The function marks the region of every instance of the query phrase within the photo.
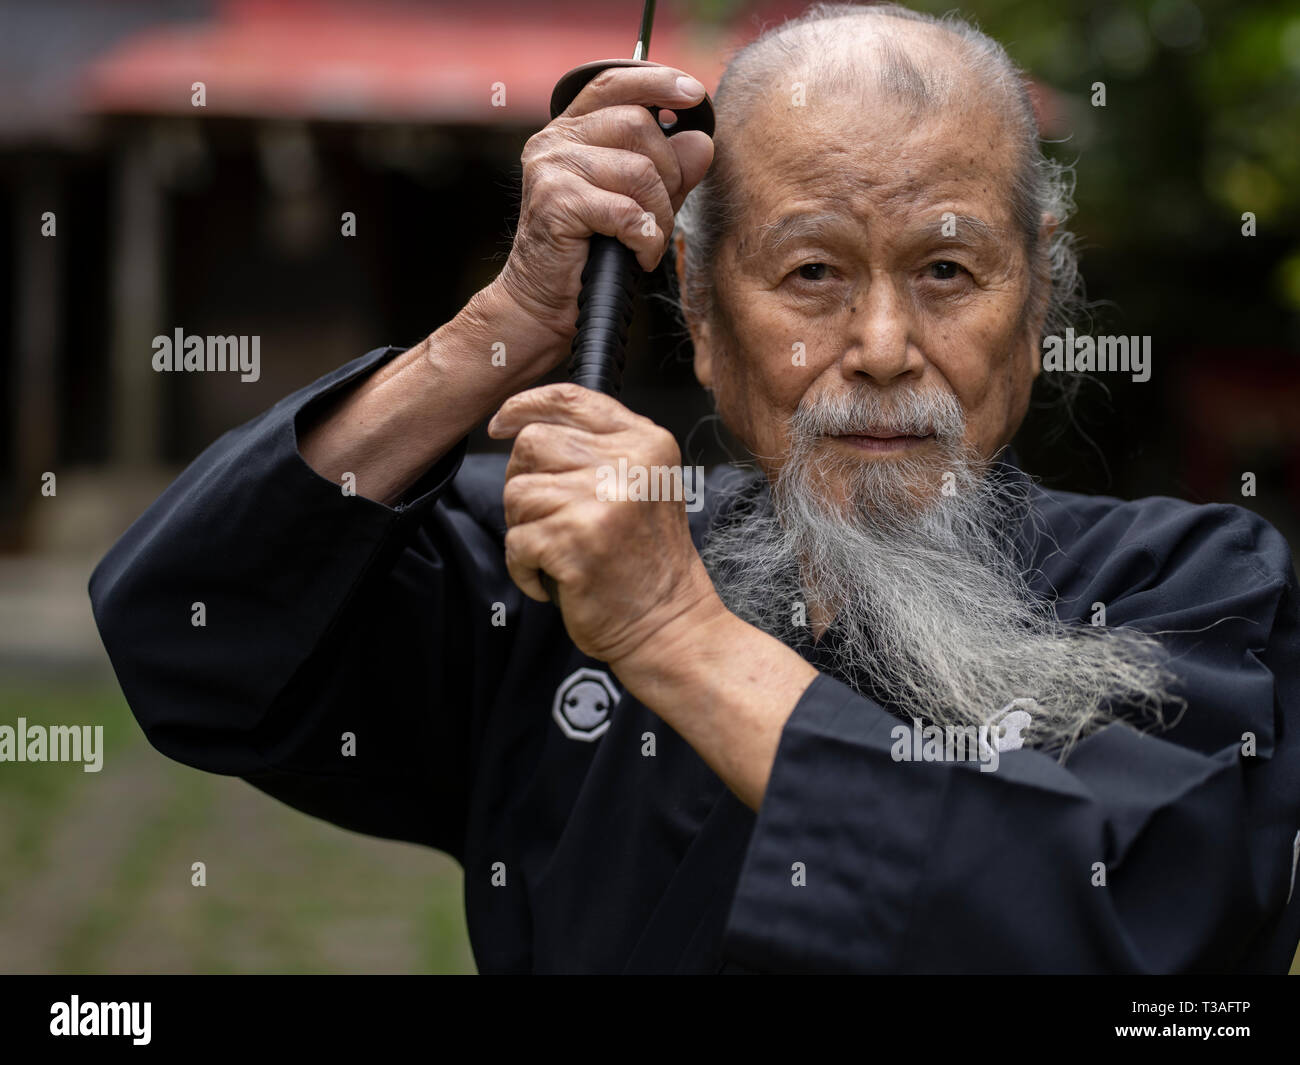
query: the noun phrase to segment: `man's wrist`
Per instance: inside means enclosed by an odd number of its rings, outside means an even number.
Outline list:
[[[727,610],[715,592],[658,629],[645,644],[610,666],[626,690],[677,732],[752,810],[760,805],[786,722],[818,672],[794,651]]]
[[[707,589],[653,630],[652,634],[609,665],[625,687],[652,708],[673,690],[691,687],[701,669],[707,671],[707,655],[725,643],[732,623],[743,625],[723,604],[710,584]]]
[[[530,386],[562,361],[567,351],[567,343],[532,317],[498,279],[474,294],[458,315],[431,336],[427,358],[442,371],[473,366],[482,376],[482,383],[502,400]]]

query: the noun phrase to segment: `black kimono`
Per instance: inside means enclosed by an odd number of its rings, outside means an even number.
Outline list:
[[[1285,540],[1266,522],[1242,508],[1153,498],[1130,502],[1036,489],[1035,591],[1054,597],[1059,616],[1086,624],[1094,602],[1106,604],[1107,623],[1164,632],[1188,707],[1172,730],[1147,734],[1116,723],[1081,742],[1065,763],[1032,748],[1003,753],[996,773],[960,761],[899,765],[891,755],[895,714],[825,671],[806,690],[787,723],[759,814],[745,807],[682,739],[569,641],[557,609],[522,596],[503,565],[503,456],[467,456],[460,442],[394,508],[351,494],[315,473],[297,453],[295,420],[308,404],[378,368],[399,350],[379,348],[296,393],[211,445],[120,539],[90,578],[94,614],[128,702],[152,744],[167,756],[207,771],[237,775],[293,807],[356,831],[430,845],[463,863],[469,933],[480,972],[660,971],[1062,972],[1286,971],[1300,935],[1300,901],[1292,897],[1300,835],[1300,654],[1296,579]],[[705,510],[690,516],[697,545],[714,515],[707,488]]]

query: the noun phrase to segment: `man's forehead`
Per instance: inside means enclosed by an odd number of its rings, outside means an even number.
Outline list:
[[[758,122],[745,124],[733,144],[732,157],[749,226],[778,226],[765,244],[810,223],[783,222],[783,215],[847,213],[864,217],[874,214],[927,224],[943,215],[946,204],[960,204],[953,212],[975,222],[963,229],[968,236],[978,236],[1008,220],[1009,190],[1017,155],[1001,117],[980,108],[910,118],[881,109],[868,116],[846,106],[828,106],[813,114],[774,103],[753,116]],[[824,205],[823,211],[798,211],[792,206],[801,200]]]

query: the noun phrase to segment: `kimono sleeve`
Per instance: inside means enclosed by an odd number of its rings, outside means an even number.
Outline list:
[[[509,651],[509,636],[486,634],[489,612],[477,572],[496,574],[508,586],[494,534],[468,513],[457,487],[484,475],[481,467],[465,463],[465,441],[456,444],[394,507],[368,500],[317,474],[298,453],[297,421],[314,404],[386,363],[399,349],[377,349],[294,394],[212,444],[125,533],[95,569],[89,589],[96,621],[127,701],[151,744],[165,755],[201,770],[239,776],[298,809],[356,831],[431,845],[460,857],[471,781],[471,718]]]

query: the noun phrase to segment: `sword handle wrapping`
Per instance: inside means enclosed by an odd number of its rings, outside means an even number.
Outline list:
[[[582,277],[582,288],[578,300],[579,311],[569,370],[573,382],[614,397],[620,394],[625,363],[628,334],[633,314],[640,270],[634,252],[613,237],[597,234],[590,238],[590,252]]]

